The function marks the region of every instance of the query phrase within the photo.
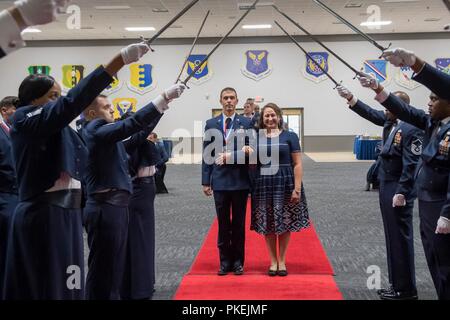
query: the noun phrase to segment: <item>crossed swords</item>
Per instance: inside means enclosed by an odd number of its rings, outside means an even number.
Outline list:
[[[205,57],[188,75],[186,79],[182,81],[180,79],[191,55],[200,37],[202,31],[210,14],[209,10],[204,18],[187,56],[183,64],[175,83],[181,82],[187,87],[187,84],[192,78],[203,66],[214,53],[253,9],[256,9],[256,6],[260,0],[255,0],[252,4],[232,27],[217,43],[213,48]],[[359,71],[322,42],[276,6],[272,5],[273,8],[303,32],[315,42],[321,46],[335,57],[355,74],[355,78],[364,74]],[[334,16],[351,29],[362,36],[366,40],[384,53],[391,45],[384,47],[371,37],[359,29],[319,0],[312,0],[320,7]],[[193,0],[184,8],[152,37],[148,40],[143,37],[140,38],[146,42],[149,46],[166,30],[175,22],[194,6],[200,0]],[[275,23],[298,48],[302,50],[309,59],[337,86],[342,83],[333,78],[300,44],[294,37],[287,32],[276,20]]]

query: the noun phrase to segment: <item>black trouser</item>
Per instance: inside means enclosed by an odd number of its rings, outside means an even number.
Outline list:
[[[81,209],[64,208],[36,200],[32,202],[19,202],[12,218],[10,236],[8,242],[8,248],[4,292],[6,300],[78,300],[84,298],[84,267],[82,218]],[[47,193],[41,197],[51,197]]]
[[[86,217],[86,227],[88,235],[88,243],[90,251],[88,261],[88,272],[86,286],[86,297],[90,300],[120,300],[120,291],[124,275],[126,255],[126,249],[129,217],[128,213],[129,193],[128,198],[121,201],[116,202],[108,200],[108,195],[89,196],[84,213]]]
[[[392,207],[392,201],[397,189],[398,185],[397,181],[381,181],[380,183],[380,191],[379,193],[380,205],[383,221],[385,234],[389,279],[391,283],[396,291],[415,291],[416,287],[414,257],[413,218],[413,201],[408,201],[405,207]]]
[[[0,192],[0,301],[3,297],[2,293],[3,289],[3,284],[5,273],[6,255],[8,235],[10,228],[10,224],[13,213],[16,207],[18,202],[18,198],[17,194],[8,193]]]
[[[236,267],[240,265],[244,266],[245,250],[245,223],[246,207],[248,196],[248,190],[239,190],[235,191],[214,191],[214,197],[219,229],[218,240],[218,244],[221,266],[227,269]]]
[[[131,299],[135,300],[142,299],[147,299],[152,298],[155,281],[155,214],[154,210],[155,190],[155,183],[153,177],[139,178],[133,181],[133,193],[130,200],[129,211],[129,224],[126,265],[124,280],[121,291],[122,299]]]
[[[419,200],[420,229],[422,242],[424,249],[427,262],[438,296],[440,300],[450,300],[450,235],[437,234],[435,233],[441,210],[445,203],[445,201],[430,202],[421,200]]]
[[[156,193],[168,193],[168,191],[165,185],[164,181],[166,170],[166,164],[164,164],[162,165],[157,167],[157,171],[155,175]]]

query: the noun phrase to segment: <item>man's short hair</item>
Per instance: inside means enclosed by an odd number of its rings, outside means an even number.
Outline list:
[[[237,93],[235,89],[231,87],[227,87],[223,89],[222,90],[220,94],[220,99],[222,99],[223,93],[229,91],[234,92],[237,97]]]
[[[402,100],[409,105],[410,103],[410,98],[408,94],[402,91],[397,91],[393,93],[393,94],[397,96]]]
[[[155,136],[153,137],[157,139],[158,137],[158,135],[154,132],[153,132],[149,134],[151,135],[149,136]]]
[[[19,103],[19,101],[18,97],[14,96],[8,96],[6,97],[0,101],[0,108],[4,108],[4,107],[8,109],[12,107],[17,107]]]

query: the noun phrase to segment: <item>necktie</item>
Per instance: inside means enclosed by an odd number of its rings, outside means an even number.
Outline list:
[[[4,122],[0,122],[0,125],[7,135],[9,136],[10,129],[9,128]]]
[[[394,127],[395,128],[397,124],[396,120],[395,122],[393,122],[388,126],[385,129],[383,133],[383,143],[387,143],[386,142],[392,132],[395,131]]]
[[[228,131],[231,127],[232,120],[231,118],[227,118],[225,124],[225,136],[227,136]]]

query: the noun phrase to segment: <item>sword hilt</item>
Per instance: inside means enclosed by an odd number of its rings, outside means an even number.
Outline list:
[[[147,40],[144,36],[140,36],[141,41],[145,42],[149,47],[152,52],[156,52],[155,51],[150,45],[149,40]]]

